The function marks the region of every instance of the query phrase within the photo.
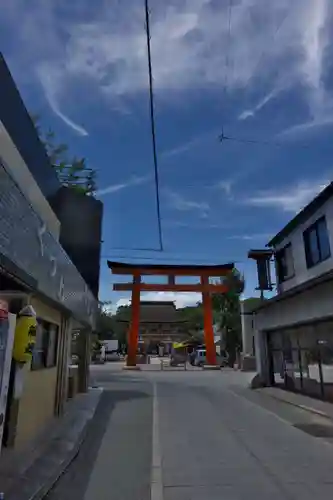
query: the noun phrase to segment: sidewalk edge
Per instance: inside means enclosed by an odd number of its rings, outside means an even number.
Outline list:
[[[268,393],[266,393],[267,396],[271,398],[279,401],[284,403],[301,409],[308,412],[322,417],[332,421],[333,417],[326,413],[306,405],[299,404],[285,399],[275,395]]]
[[[34,494],[30,496],[28,500],[43,500],[46,496],[49,493],[77,456],[84,441],[88,431],[89,426],[94,417],[103,393],[102,389],[99,397],[98,401],[91,415],[87,420],[74,447],[68,454],[68,455],[59,466],[57,471],[47,479],[44,483]]]

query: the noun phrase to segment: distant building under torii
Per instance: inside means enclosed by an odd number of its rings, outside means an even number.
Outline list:
[[[163,346],[166,353],[170,353],[173,342],[180,342],[189,339],[190,335],[187,326],[187,322],[179,318],[174,302],[170,301],[140,301],[140,317],[139,340],[139,350],[146,352],[157,352],[159,346]],[[129,325],[129,320],[119,320]]]

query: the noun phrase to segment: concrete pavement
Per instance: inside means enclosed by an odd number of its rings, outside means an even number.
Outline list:
[[[6,500],[38,500],[42,499],[75,457],[85,439],[88,426],[94,416],[99,404],[102,392],[100,389],[91,389],[85,394],[78,394],[75,399],[68,402],[65,407],[65,412],[61,419],[55,417],[48,426],[26,449],[10,449],[1,454],[0,467],[0,491],[4,493]]]
[[[103,399],[80,453],[56,487],[48,496],[49,500],[203,500],[229,500],[268,499],[307,500],[315,496],[321,500],[331,499],[333,495],[333,447],[329,439],[316,438],[294,427],[298,424],[330,425],[327,420],[247,389],[248,375],[233,371],[217,372],[178,371],[172,372],[145,371],[133,373],[123,372],[114,364],[93,371],[94,383],[102,384],[105,389]]]

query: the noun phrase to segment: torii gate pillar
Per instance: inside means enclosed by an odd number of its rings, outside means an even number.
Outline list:
[[[140,323],[140,288],[141,276],[134,276],[132,292],[131,311],[132,316],[131,321],[129,333],[128,345],[127,366],[136,366],[136,358],[137,354],[138,342]]]
[[[216,351],[214,339],[213,321],[212,304],[212,300],[210,292],[203,291],[202,294],[203,303],[204,321],[204,328],[206,351],[206,356],[207,364],[212,366],[216,364]],[[209,280],[207,276],[201,276],[201,282],[204,287],[209,284]]]

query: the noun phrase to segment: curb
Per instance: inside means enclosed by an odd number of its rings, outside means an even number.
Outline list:
[[[275,395],[267,394],[271,398],[279,401],[294,407],[299,408],[303,410],[316,415],[327,419],[333,421],[333,416],[331,416],[326,413],[311,407],[289,401],[286,400],[276,396]]]
[[[95,407],[92,411],[91,415],[85,422],[76,442],[71,450],[67,453],[65,458],[61,461],[54,472],[50,474],[50,476],[45,479],[42,484],[38,485],[34,492],[28,496],[23,496],[9,493],[9,500],[43,500],[52,489],[61,477],[66,471],[77,456],[88,432],[89,427],[95,415],[104,391],[101,389],[99,398]]]
[[[87,433],[88,427],[94,415],[87,421],[87,422],[79,438],[77,443],[69,455],[62,463],[59,467],[58,471],[47,480],[28,500],[43,500],[46,496],[52,489],[71,464],[75,459],[79,453],[81,446],[83,443]]]

